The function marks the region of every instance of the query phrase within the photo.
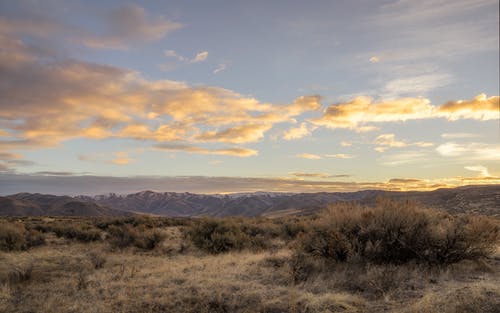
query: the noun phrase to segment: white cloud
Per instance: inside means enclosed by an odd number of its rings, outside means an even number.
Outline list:
[[[482,177],[489,177],[491,176],[489,173],[487,168],[483,166],[479,165],[475,166],[466,166],[465,169],[472,171],[479,172],[479,176]]]
[[[208,51],[201,51],[203,52],[199,52],[190,62],[192,63],[196,63],[205,61],[208,57]]]
[[[500,160],[500,144],[471,143],[460,144],[452,142],[448,142],[440,145],[435,149],[439,154],[445,157],[454,157],[467,160],[484,160],[493,161]]]
[[[440,137],[447,139],[455,139],[472,138],[481,137],[481,135],[473,133],[444,133],[440,135],[442,136]]]
[[[376,56],[372,56],[372,58],[371,56],[369,60],[370,62],[371,63],[378,63],[380,62],[380,58]]]
[[[213,74],[218,74],[218,73],[223,71],[227,69],[227,64],[221,63],[223,64],[220,64],[214,69]]]

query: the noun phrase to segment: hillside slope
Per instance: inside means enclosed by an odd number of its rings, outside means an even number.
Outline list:
[[[59,196],[39,194],[21,193],[4,197],[0,197],[0,215],[7,216],[128,216],[134,213],[110,208],[96,203],[92,201],[87,201],[67,196]]]

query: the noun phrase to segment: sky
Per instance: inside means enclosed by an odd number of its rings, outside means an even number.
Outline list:
[[[499,25],[499,4],[497,0],[277,1],[114,1],[0,0],[0,195],[27,192],[74,194],[126,193],[146,190],[210,193],[269,191],[292,192],[349,191],[366,189],[425,190],[474,184],[500,184]]]

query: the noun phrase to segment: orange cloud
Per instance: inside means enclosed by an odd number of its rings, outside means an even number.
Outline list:
[[[134,160],[128,157],[128,152],[120,151],[122,152],[116,152],[115,154],[116,158],[111,161],[113,163],[119,165],[125,165],[130,163],[130,162]]]
[[[220,131],[208,131],[200,134],[195,137],[196,140],[204,142],[208,141],[212,141],[241,144],[240,143],[254,142],[258,141],[264,137],[264,133],[273,126],[269,124],[248,124],[246,125],[237,126]]]
[[[378,146],[374,149],[379,152],[383,152],[388,149],[396,147],[396,148],[412,146],[425,147],[430,147],[434,145],[433,143],[427,142],[422,142],[408,143],[404,141],[396,140],[395,135],[396,134],[383,134],[379,136],[374,140],[374,144]]]
[[[313,133],[311,132],[317,127],[309,127],[308,128],[307,123],[301,123],[299,127],[290,128],[289,130],[285,131],[283,135],[283,139],[288,140],[292,140],[299,139],[304,137],[309,136]]]
[[[500,118],[500,111],[499,96],[488,97],[484,94],[480,94],[471,100],[467,100],[451,101],[439,107],[438,112],[449,120],[467,119],[484,120],[492,120]]]
[[[349,102],[330,105],[325,111],[322,117],[310,120],[316,125],[333,129],[338,128],[345,128],[360,131],[369,131],[374,126],[369,124],[436,118],[445,118],[452,121],[460,119],[493,120],[499,118],[498,111],[499,96],[488,97],[481,93],[480,95],[469,101],[456,101],[447,103],[441,106],[433,106],[428,99],[422,98],[405,98],[378,102],[374,102],[372,98],[361,96],[355,98]]]
[[[179,144],[158,144],[154,146],[156,149],[168,151],[180,151],[192,153],[214,155],[226,155],[240,157],[246,157],[258,155],[258,151],[250,149],[238,147],[227,148],[211,149],[207,149],[196,146],[191,145]]]
[[[302,154],[297,154],[296,157],[300,158],[309,159],[313,160],[322,159],[322,156],[316,154],[306,153],[300,153]]]

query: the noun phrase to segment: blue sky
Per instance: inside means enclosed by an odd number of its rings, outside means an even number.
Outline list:
[[[284,191],[332,191],[377,188],[397,190],[419,190],[479,183],[500,183],[499,74],[499,26],[498,1],[483,0],[455,1],[392,1],[142,1],[0,1],[0,174],[3,193],[27,191],[61,192],[47,182],[70,177],[75,181],[74,193],[92,177],[109,178],[104,185],[85,192],[127,192],[145,189],[172,190],[171,182],[182,178],[178,191],[231,192],[263,190]],[[113,177],[128,177],[133,187],[126,189],[113,184]],[[213,178],[204,189],[194,182],[196,177]],[[148,184],[143,178],[152,176],[166,180]]]

